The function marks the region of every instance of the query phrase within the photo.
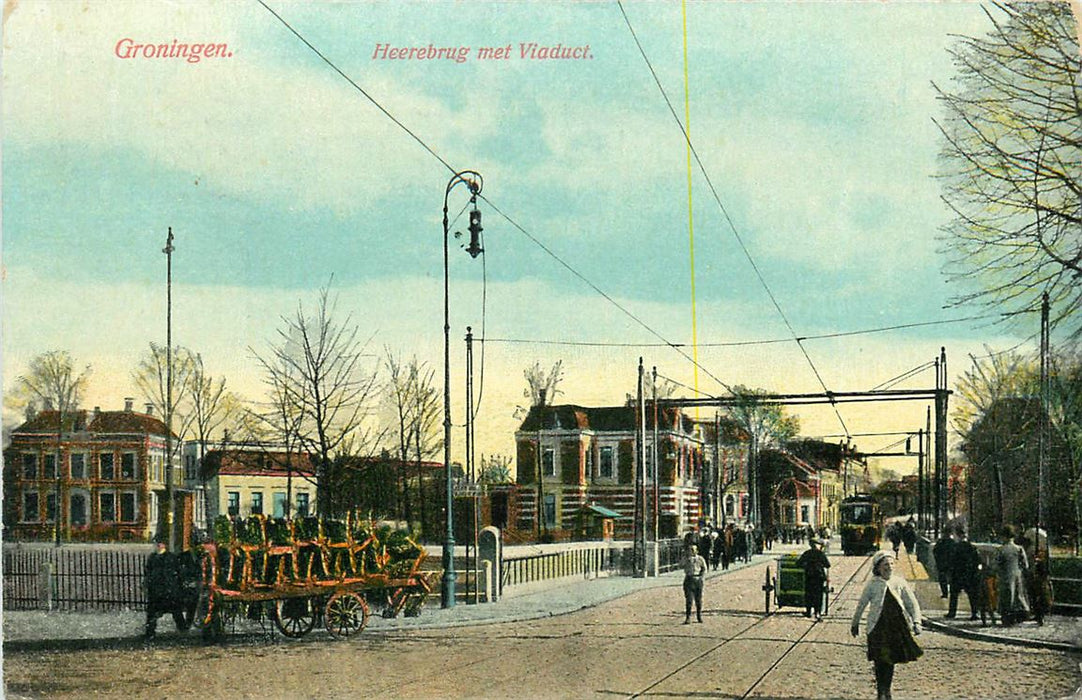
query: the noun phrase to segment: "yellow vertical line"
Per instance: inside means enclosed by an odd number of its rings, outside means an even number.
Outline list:
[[[697,321],[695,281],[694,233],[693,216],[692,181],[692,154],[690,138],[690,102],[689,89],[688,44],[686,0],[682,0],[683,42],[683,65],[685,112],[686,151],[689,245],[692,329],[692,347],[694,367],[694,389],[698,394],[699,382],[698,350],[697,341]],[[696,406],[696,421],[699,417],[699,410]]]

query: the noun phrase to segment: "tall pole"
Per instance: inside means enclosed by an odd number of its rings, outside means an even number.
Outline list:
[[[658,459],[658,419],[657,370],[655,365],[652,369],[653,418],[652,435],[652,445],[653,485],[653,518],[652,529],[654,542],[657,543],[659,538],[659,509],[660,505],[659,490],[659,479],[660,473]],[[655,571],[655,575],[659,572]]]
[[[918,501],[917,507],[918,515],[918,528],[923,532],[925,529],[925,508],[924,469],[924,435],[922,429],[918,431]]]
[[[1039,443],[1037,523],[1034,546],[1036,551],[1040,549],[1040,529],[1048,529],[1048,458],[1050,438],[1049,412],[1050,388],[1050,353],[1049,320],[1050,306],[1048,292],[1042,294],[1041,316],[1040,381],[1041,405]],[[1049,546],[1047,534],[1045,544]],[[1047,550],[1044,555],[1048,557]]]
[[[645,478],[645,416],[643,402],[643,389],[644,371],[643,358],[639,357],[637,380],[637,398],[635,412],[636,435],[635,494],[635,576],[640,577],[645,575]]]
[[[174,236],[169,226],[166,245],[163,251],[167,257],[167,320],[166,369],[167,373],[166,386],[166,406],[165,467],[166,507],[165,522],[168,552],[177,552],[177,544],[174,523],[174,512],[175,488],[172,459],[173,455],[172,432],[173,401],[172,397],[173,381],[171,315],[171,259],[174,249],[173,242]]]
[[[454,174],[446,186],[443,209],[444,327],[444,460],[445,482],[445,535],[442,554],[443,574],[441,590],[441,608],[450,608],[455,606],[455,585],[454,550],[455,542],[453,530],[453,485],[451,455],[450,362],[449,281],[449,233],[448,200],[450,192],[459,184],[466,184],[474,201],[482,188],[482,179],[479,173],[472,171],[462,171]],[[476,244],[476,239],[472,239],[469,253],[474,257],[482,251]],[[476,235],[473,229],[473,214],[471,211],[471,234]],[[481,230],[478,224],[477,233]]]

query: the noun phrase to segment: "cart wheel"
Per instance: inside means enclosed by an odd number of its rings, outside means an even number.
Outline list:
[[[332,596],[326,605],[324,614],[325,626],[332,636],[339,638],[345,638],[361,632],[367,624],[369,613],[367,605],[361,596],[351,591],[340,591]]]
[[[292,638],[301,638],[315,626],[315,607],[311,598],[284,598],[275,601],[275,610],[274,623],[283,635]]]
[[[208,586],[202,585],[199,590],[195,610],[193,614],[192,623],[197,629],[202,629],[210,625],[216,613],[214,597],[213,593]]]

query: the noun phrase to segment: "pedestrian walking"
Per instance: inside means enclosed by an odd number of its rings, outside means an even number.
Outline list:
[[[851,633],[855,638],[859,633],[859,626],[862,615],[867,607],[867,657],[874,665],[878,700],[890,700],[895,664],[916,661],[923,653],[915,638],[921,631],[921,611],[915,595],[903,576],[894,574],[895,558],[888,551],[879,551],[873,556],[872,569],[873,577],[868,581],[861,595],[851,621]]]
[[[932,549],[933,558],[935,563],[936,572],[942,598],[948,598],[950,591],[950,573],[952,558],[955,542],[951,533],[944,530]]]
[[[717,571],[723,557],[724,551],[724,536],[721,530],[715,530],[711,536],[711,554],[710,561],[712,570]]]
[[[962,591],[966,593],[971,609],[970,620],[976,620],[984,605],[983,601],[984,591],[981,556],[978,550],[967,538],[965,528],[959,527],[954,530],[955,539],[951,553],[949,566],[950,591],[947,618],[952,618],[956,616],[958,600]]]
[[[915,551],[917,537],[916,526],[913,517],[910,517],[906,522],[902,530],[902,538],[907,554],[913,554]]]
[[[822,619],[824,597],[826,593],[828,575],[827,571],[830,567],[829,559],[822,550],[823,541],[814,537],[809,541],[809,548],[798,558],[797,563],[804,571],[804,595],[805,617],[810,617],[814,611],[816,622]]]
[[[1043,626],[1045,616],[1050,613],[1053,602],[1053,591],[1047,557],[1044,550],[1038,549],[1035,555],[1034,563],[1030,570],[1029,582],[1030,586],[1030,598],[1033,616],[1039,626]]]
[[[896,520],[887,527],[887,536],[891,543],[894,555],[896,558],[898,556],[902,537],[901,526]]]
[[[998,582],[999,613],[1003,626],[1010,626],[1027,618],[1030,609],[1026,593],[1025,571],[1029,568],[1024,549],[1014,542],[1016,531],[1012,526],[1006,526],[1001,533],[1003,543],[996,554],[996,563]]]
[[[685,619],[684,624],[690,624],[692,606],[694,604],[697,622],[702,623],[702,603],[703,581],[706,571],[706,562],[694,546],[685,547],[683,566],[685,573],[683,588],[685,600]]]

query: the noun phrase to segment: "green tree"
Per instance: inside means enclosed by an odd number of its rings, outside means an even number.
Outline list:
[[[799,433],[799,419],[787,414],[783,405],[763,403],[762,397],[770,392],[759,389],[751,389],[739,384],[731,388],[731,393],[736,400],[735,404],[726,408],[726,415],[749,436],[748,469],[749,499],[752,513],[751,518],[755,523],[761,523],[761,508],[762,494],[769,492],[759,468],[759,451],[767,447],[780,447]]]

